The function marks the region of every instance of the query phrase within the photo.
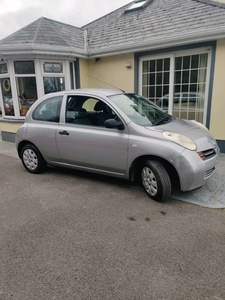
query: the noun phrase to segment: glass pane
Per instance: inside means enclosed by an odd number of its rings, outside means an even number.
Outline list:
[[[63,97],[61,96],[56,96],[58,97],[53,97],[45,101],[40,103],[35,109],[32,115],[32,117],[36,120],[52,122],[59,122],[61,105]]]
[[[156,86],[156,98],[162,97],[162,86]]]
[[[169,74],[171,73],[167,72],[164,72],[164,76],[163,83],[165,84],[169,84]]]
[[[200,59],[199,68],[206,68],[207,67],[207,63],[208,55],[206,52],[205,54],[201,54],[200,57]]]
[[[11,86],[10,78],[0,78],[1,88],[1,95],[3,102],[3,106],[2,111],[3,111],[5,115],[9,116],[13,116],[15,115],[14,111],[14,107],[12,95]]]
[[[181,71],[176,71],[175,74],[175,84],[181,83]]]
[[[14,62],[15,75],[16,74],[35,74],[34,63],[33,61],[18,61]]]
[[[190,69],[190,56],[186,56],[184,57],[183,58],[183,69]]]
[[[200,69],[199,71],[199,75],[198,82],[201,83],[205,83],[206,81],[206,71],[208,70],[204,69]]]
[[[44,93],[47,94],[52,92],[56,92],[65,90],[65,82],[64,77],[45,77],[43,78],[44,84]]]
[[[163,59],[159,59],[161,60],[157,60],[157,70],[158,72],[163,70]]]
[[[183,71],[182,74],[182,83],[188,83],[189,81],[189,71]]]
[[[170,69],[170,59],[168,58],[166,59],[164,59],[164,71],[169,71]]]
[[[156,70],[156,61],[155,60],[151,60],[150,63],[150,72],[155,72]]]
[[[8,73],[7,64],[5,63],[1,64],[0,65],[0,74],[4,74]]]
[[[182,92],[188,92],[188,87],[190,86],[186,85],[182,85]]]
[[[179,57],[175,58],[175,70],[181,70],[182,66],[181,68],[182,64],[182,57]]]
[[[21,116],[25,116],[27,112],[31,106],[37,99],[37,95],[36,78],[34,77],[16,77],[16,82],[17,92],[19,104],[20,114]]]
[[[155,96],[155,85],[154,87],[150,87],[149,90],[149,96],[150,98],[154,98]]]
[[[74,66],[72,62],[70,62],[70,75],[71,89],[74,89],[75,88],[74,75]]]
[[[199,55],[193,55],[191,61],[191,68],[193,69],[197,69],[198,68],[199,60]]]
[[[162,84],[162,73],[160,72],[161,73],[157,73],[157,80],[156,84]]]
[[[170,94],[169,93],[169,85],[165,86],[163,86],[163,96],[166,95]]]
[[[205,84],[199,84],[198,87],[198,91],[201,96],[203,95],[204,97],[205,91]]]
[[[43,65],[44,72],[47,73],[62,73],[63,71],[63,67],[62,63],[54,62],[55,63],[49,62],[45,62]]]
[[[143,85],[147,85],[148,83],[148,74],[143,74],[142,79],[142,83]]]
[[[197,84],[191,84],[190,87],[190,92],[197,92]]]
[[[148,63],[150,62],[146,61],[143,61],[143,73],[147,73],[148,71]]]
[[[181,86],[179,85],[175,85],[174,87],[174,91],[175,93],[179,93],[181,89]]]
[[[192,70],[191,73],[190,83],[197,83],[198,77],[198,70]]]
[[[155,85],[155,73],[150,73],[150,80],[149,84],[151,85]]]
[[[143,97],[148,98],[148,88],[146,87],[142,87],[142,93]]]

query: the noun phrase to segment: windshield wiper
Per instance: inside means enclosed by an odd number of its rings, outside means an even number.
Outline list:
[[[171,116],[163,118],[162,119],[152,124],[154,126],[162,124],[170,123],[169,122],[174,118]]]

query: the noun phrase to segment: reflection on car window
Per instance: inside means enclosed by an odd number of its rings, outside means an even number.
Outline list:
[[[33,112],[32,116],[34,120],[44,121],[51,122],[59,122],[61,105],[62,103],[63,96],[59,96],[55,97],[49,98],[37,106]]]
[[[116,118],[116,115],[108,105],[102,101],[98,99],[85,96],[78,96],[68,96],[67,100],[66,111],[66,123],[71,123],[81,125],[98,126],[105,127],[105,121],[112,118]]]
[[[146,126],[153,125],[157,123],[158,124],[163,120],[169,120],[170,116],[165,112],[163,111],[157,106],[148,100],[144,98],[141,96],[133,94],[122,94],[118,95],[110,96],[110,98],[128,117],[134,122],[139,125]]]

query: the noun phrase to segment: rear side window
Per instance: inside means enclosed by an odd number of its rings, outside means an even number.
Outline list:
[[[51,122],[57,122],[58,124],[60,117],[60,113],[63,96],[58,96],[50,98],[49,98],[38,105],[33,112],[32,117],[35,120]]]

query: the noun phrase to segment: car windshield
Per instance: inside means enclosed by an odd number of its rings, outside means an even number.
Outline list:
[[[115,95],[109,97],[127,116],[134,122],[139,125],[146,126],[154,126],[169,122],[170,121],[172,117],[170,115],[163,111],[157,106],[155,104],[139,95],[125,93],[127,94],[123,94]]]

